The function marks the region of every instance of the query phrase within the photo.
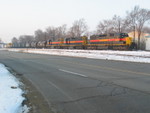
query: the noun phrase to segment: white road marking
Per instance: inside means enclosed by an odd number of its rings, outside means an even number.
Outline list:
[[[87,76],[82,74],[69,71],[61,69],[58,70],[68,73],[70,73],[76,75],[82,76],[83,77],[87,77]]]

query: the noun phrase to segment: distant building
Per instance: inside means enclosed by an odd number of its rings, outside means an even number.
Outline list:
[[[139,41],[138,40],[138,32],[137,31],[133,32],[135,31],[128,33],[129,37],[132,37],[135,42]],[[149,33],[146,33],[142,32],[140,38],[141,43],[143,41],[145,41],[145,37],[150,35]]]
[[[4,48],[5,44],[6,43],[0,43],[0,48]]]
[[[149,50],[150,50],[150,35],[148,36],[146,36],[146,48],[144,49]]]
[[[146,49],[146,40],[147,42],[146,37],[149,36],[150,36],[150,34],[148,33],[146,33],[142,32],[140,36],[140,41],[141,49]],[[129,37],[132,37],[132,39],[137,45],[138,41],[138,32],[137,31],[133,32],[135,31],[128,33]]]
[[[12,43],[6,43],[4,47],[7,48],[11,48],[12,47]]]

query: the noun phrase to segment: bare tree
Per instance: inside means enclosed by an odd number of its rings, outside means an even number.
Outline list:
[[[19,39],[18,39],[20,47],[25,47],[26,43],[26,41],[24,37],[24,35],[19,36]]]
[[[18,41],[21,46],[22,47],[26,47],[27,43],[29,47],[30,45],[34,40],[34,36],[30,35],[22,35],[19,37],[19,41]]]
[[[150,10],[141,8],[139,6],[135,6],[133,10],[131,12],[127,12],[127,18],[126,19],[128,20],[126,20],[129,26],[129,27],[133,28],[133,30],[138,32],[138,41],[137,46],[138,44],[138,49],[140,49],[140,41],[141,39],[140,38],[142,30],[146,22],[150,20]]]
[[[45,33],[41,30],[39,29],[35,31],[35,41],[45,41]]]
[[[14,47],[18,47],[18,43],[19,43],[17,38],[15,37],[13,37],[11,41],[12,43],[13,48]]]
[[[54,40],[56,39],[56,28],[51,26],[47,28],[46,31],[47,34],[49,39]]]
[[[146,33],[150,33],[150,27],[147,26],[143,27],[143,28],[142,32]]]
[[[73,24],[74,25],[70,28],[69,33],[69,35],[72,37],[82,37],[80,36],[85,35],[86,31],[87,33],[88,27],[84,19],[78,19],[80,20],[76,20]]]
[[[46,32],[48,36],[48,39],[55,40],[57,40],[61,38],[65,38],[66,34],[67,26],[65,23],[64,25],[57,27],[53,27],[51,26],[46,29]]]
[[[125,19],[122,19],[120,16],[114,15],[112,19],[108,20],[106,20],[100,21],[97,27],[97,34],[105,34],[114,33],[118,33],[125,32],[125,27],[126,29],[125,24]]]
[[[97,34],[106,34],[114,32],[113,31],[113,27],[112,20],[103,20],[101,23],[100,21],[97,27]]]
[[[34,36],[30,35],[25,35],[23,36],[25,40],[25,41],[30,43],[30,42],[34,41]]]
[[[116,34],[117,33],[125,32],[125,27],[126,29],[125,23],[125,19],[122,19],[120,16],[114,15],[113,19],[112,17],[113,30]]]
[[[67,29],[65,24],[61,26],[56,28],[56,39],[65,38],[66,36],[66,31]]]

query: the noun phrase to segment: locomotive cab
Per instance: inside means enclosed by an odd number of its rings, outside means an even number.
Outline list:
[[[120,34],[119,38],[123,38],[128,37],[130,36],[126,33],[120,33],[119,36]]]

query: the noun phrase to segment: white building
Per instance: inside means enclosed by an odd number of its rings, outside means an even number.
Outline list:
[[[138,32],[137,31],[133,32],[135,31],[128,33],[129,37],[132,37],[132,41],[133,40],[136,42],[138,42]],[[145,37],[150,35],[149,33],[147,33],[141,32],[140,38],[140,42],[145,42]]]
[[[146,43],[149,43],[150,45],[150,43],[146,41],[150,40],[146,38],[149,37],[150,39],[150,34],[148,33],[141,32],[140,39],[140,45],[142,50],[146,50]],[[136,31],[134,32],[132,32],[128,33],[129,37],[132,37],[132,39],[137,45],[138,41],[138,32]],[[147,46],[148,46],[148,45],[147,44]]]
[[[146,36],[146,49],[145,47],[146,50],[150,50],[150,36]]]
[[[0,48],[4,48],[5,44],[4,43],[0,43]]]

